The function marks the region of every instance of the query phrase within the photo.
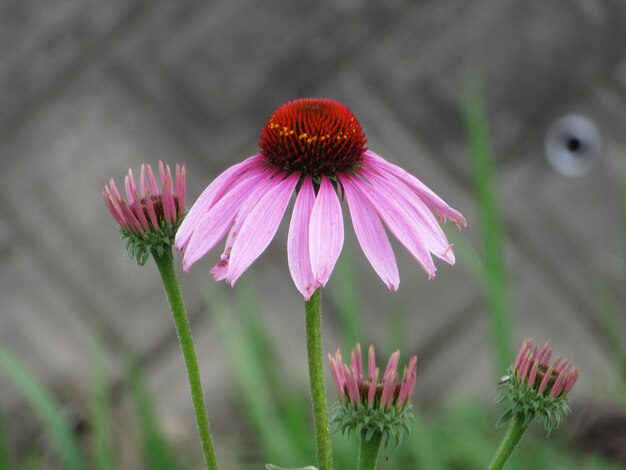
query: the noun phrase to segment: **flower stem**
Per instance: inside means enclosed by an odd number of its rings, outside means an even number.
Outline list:
[[[526,431],[529,425],[524,424],[524,418],[516,414],[513,418],[496,454],[489,467],[489,470],[498,470],[502,469]]]
[[[322,346],[321,311],[321,290],[318,289],[305,304],[306,330],[309,375],[313,409],[319,470],[332,470],[332,450],[325,384],[325,380],[323,368]]]
[[[170,249],[161,256],[153,253],[171,309],[187,371],[198,432],[202,446],[206,467],[210,470],[217,470],[218,467],[205,406],[195,349],[188,319],[174,267],[172,254]]]
[[[382,433],[376,431],[367,441],[366,436],[364,431],[360,438],[359,456],[358,459],[357,470],[375,470],[376,468],[382,440]]]

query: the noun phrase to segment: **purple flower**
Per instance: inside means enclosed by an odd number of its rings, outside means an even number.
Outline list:
[[[161,190],[159,191],[154,175],[149,165],[142,165],[140,177],[139,192],[136,186],[132,170],[130,168],[125,180],[126,199],[121,195],[112,177],[103,192],[103,197],[108,210],[123,230],[139,235],[159,230],[164,225],[174,225],[180,222],[184,216],[186,191],[185,176],[185,166],[176,165],[176,195],[174,195],[174,183],[169,165],[164,166],[162,162],[159,163]]]
[[[169,166],[159,162],[159,169],[161,184],[160,191],[150,165],[142,165],[138,190],[131,168],[125,179],[125,186],[126,198],[122,196],[113,179],[105,187],[103,193],[104,201],[109,211],[120,227],[126,250],[130,258],[135,258],[140,265],[144,265],[150,254],[154,253],[160,257],[165,253],[171,256],[171,246],[174,242],[174,236],[185,215],[186,186],[185,181],[185,166],[175,165],[175,183]],[[174,194],[174,183],[177,189]]]
[[[207,187],[190,210],[176,236],[176,247],[184,252],[183,266],[186,271],[226,236],[226,245],[220,260],[212,271],[216,280],[225,279],[231,286],[268,246],[276,232],[295,190],[297,194],[289,229],[288,244],[288,263],[295,285],[308,301],[317,288],[327,283],[343,246],[344,230],[340,199],[347,201],[356,235],[367,259],[390,290],[397,290],[399,283],[398,269],[385,226],[411,254],[432,280],[436,270],[431,254],[453,265],[455,260],[451,245],[447,240],[433,213],[443,221],[449,219],[459,228],[466,225],[464,217],[413,176],[365,147],[366,139],[360,124],[350,110],[341,103],[327,99],[308,98],[290,101],[276,110],[263,129],[259,139],[260,153],[226,170]]]
[[[541,349],[530,339],[526,339],[523,343],[513,364],[498,384],[499,395],[496,401],[500,403],[508,401],[513,405],[500,417],[497,426],[501,425],[516,417],[520,419],[524,426],[528,426],[533,419],[544,422],[545,431],[549,434],[559,427],[569,411],[568,402],[570,392],[579,378],[581,368],[570,364],[569,360],[564,360],[560,357],[553,361],[551,360],[553,351],[547,342]]]

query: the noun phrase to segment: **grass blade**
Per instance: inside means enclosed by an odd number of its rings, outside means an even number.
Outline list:
[[[350,246],[345,245],[343,249],[342,254],[337,263],[334,275],[334,297],[337,301],[338,313],[340,324],[339,332],[344,345],[351,347],[358,341],[364,341],[365,336],[363,335],[362,314],[363,310],[361,304],[358,286],[356,281],[357,277],[355,272],[353,260],[353,251]]]
[[[152,402],[147,391],[140,372],[136,365],[129,361],[127,368],[127,379],[132,397],[135,404],[140,424],[141,435],[145,467],[151,470],[167,470],[176,468],[180,468],[175,459],[172,450],[159,425],[155,410]]]
[[[0,412],[0,470],[10,470],[12,467],[13,469],[9,450],[7,445],[6,438],[3,415]]]
[[[111,416],[112,412],[109,399],[109,388],[102,356],[96,351],[93,358],[92,393],[93,446],[94,464],[95,469],[100,470],[110,470],[116,467],[115,462],[112,438]]]
[[[264,372],[266,356],[259,356],[251,346],[251,341],[248,334],[248,327],[243,327],[237,319],[236,313],[232,307],[217,289],[208,289],[203,289],[207,304],[210,308],[220,334],[224,339],[223,343],[238,384],[241,402],[246,417],[259,436],[260,443],[266,456],[270,461],[282,463],[295,463],[301,458],[291,443],[291,437],[278,416],[268,379]],[[272,387],[279,387],[282,385],[274,383]]]
[[[511,336],[512,331],[510,323],[507,298],[507,283],[503,249],[503,227],[496,201],[493,161],[491,149],[488,125],[484,108],[482,95],[478,81],[470,78],[466,83],[464,97],[464,109],[472,163],[475,196],[478,207],[478,212],[485,252],[485,275],[487,304],[493,349],[496,358],[497,374],[509,367],[513,352]]]
[[[70,426],[60,410],[60,406],[52,396],[20,362],[6,350],[0,348],[0,368],[9,378],[17,388],[25,397],[52,436],[64,468],[71,470],[79,470],[84,468],[83,462],[76,439]]]

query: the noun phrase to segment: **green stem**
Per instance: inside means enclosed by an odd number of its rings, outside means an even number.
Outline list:
[[[512,420],[506,433],[498,449],[494,458],[489,466],[489,470],[498,470],[502,469],[526,431],[528,427],[524,422],[523,417],[516,415]]]
[[[309,374],[315,429],[319,470],[332,470],[332,450],[329,421],[325,387],[325,380],[323,367],[322,346],[321,311],[321,290],[318,289],[305,304],[306,332]]]
[[[206,467],[210,470],[217,470],[218,467],[205,406],[196,354],[188,319],[174,267],[171,250],[160,255],[152,253],[160,273],[165,291],[168,298],[187,371],[198,432],[202,446]]]
[[[363,432],[360,438],[359,456],[358,459],[357,470],[375,470],[376,468],[382,440],[382,433],[376,432],[371,436],[369,440],[366,440],[365,433]]]

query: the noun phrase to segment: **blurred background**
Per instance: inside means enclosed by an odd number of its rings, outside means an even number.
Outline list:
[[[493,428],[502,407],[494,404],[495,383],[524,337],[550,341],[557,351],[583,367],[566,424],[545,443],[538,425],[510,468],[626,468],[625,242],[626,74],[626,3],[622,0],[444,0],[330,1],[174,0],[1,0],[0,5],[0,407],[0,464],[7,468],[200,468],[200,453],[181,353],[154,263],[141,267],[126,259],[116,228],[100,197],[105,182],[145,163],[186,163],[190,203],[225,168],[257,152],[258,132],[274,109],[289,99],[309,96],[334,98],[348,105],[362,122],[370,149],[412,172],[468,218],[468,228],[459,234],[449,230],[459,260],[453,269],[439,262],[438,278],[431,282],[397,244],[401,281],[399,292],[390,294],[365,260],[346,217],[346,240],[339,264],[323,294],[324,351],[374,343],[382,355],[400,347],[404,358],[418,354],[417,417],[413,432],[398,451],[384,451],[381,469],[484,469],[504,430]],[[286,265],[286,221],[270,247],[234,289],[212,281],[208,272],[220,255],[217,250],[181,279],[197,345],[209,414],[219,456],[225,469],[262,468],[265,461],[293,467],[313,463],[302,298],[293,285]],[[351,440],[337,439],[337,469],[354,468]],[[328,380],[330,404],[337,395]]]

